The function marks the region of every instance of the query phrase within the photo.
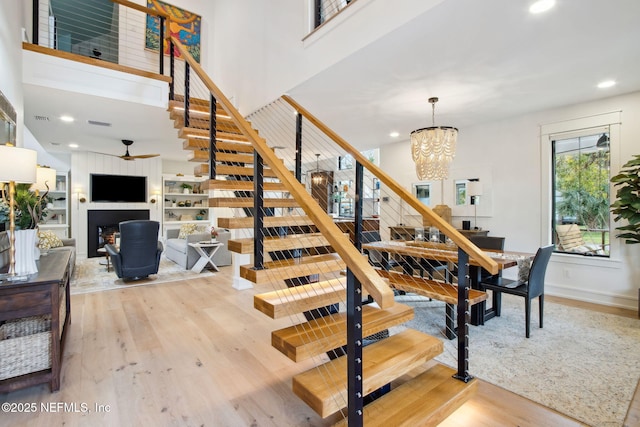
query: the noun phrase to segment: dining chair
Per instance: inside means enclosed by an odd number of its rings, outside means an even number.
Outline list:
[[[505,243],[505,237],[488,236],[473,236],[468,238],[474,245],[481,249],[485,250],[498,251],[503,252]],[[481,268],[480,277],[481,280],[486,279],[492,276],[492,274],[483,268]],[[502,272],[501,270],[496,276],[501,276]]]
[[[479,285],[482,290],[492,290],[497,297],[495,300],[495,308],[496,316],[500,316],[501,312],[501,293],[511,294],[525,298],[525,308],[526,338],[530,338],[531,300],[537,297],[539,301],[539,327],[543,328],[544,283],[547,266],[554,248],[553,245],[543,247],[539,248],[532,262],[526,281],[513,280],[500,277],[492,276],[480,282]]]

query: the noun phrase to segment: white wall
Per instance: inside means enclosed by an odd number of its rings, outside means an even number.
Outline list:
[[[23,21],[23,15],[22,2],[19,0],[3,0],[0,4],[0,51],[2,60],[0,62],[0,90],[11,103],[16,111],[17,115],[17,133],[16,131],[17,146],[23,147],[23,118],[24,114],[23,91],[21,83],[22,69],[22,62],[21,58],[22,52],[22,33],[21,24]]]
[[[478,216],[478,225],[490,231],[490,235],[506,237],[506,250],[533,252],[540,246],[551,242],[545,219],[550,208],[550,197],[544,183],[548,181],[542,174],[551,160],[542,155],[540,125],[601,114],[618,110],[622,111],[620,146],[611,146],[612,164],[622,164],[640,152],[640,92],[526,115],[498,122],[483,124],[460,130],[456,156],[451,170],[489,170],[492,178],[491,187],[483,190],[492,197],[492,213],[488,216]],[[553,255],[547,273],[546,290],[548,294],[568,297],[580,300],[636,309],[638,290],[640,283],[640,246],[627,245],[612,237],[611,259],[599,259],[558,254]],[[381,167],[406,188],[418,180],[411,166],[410,142],[406,141],[381,147]],[[453,226],[460,227],[461,221],[473,217],[453,217]],[[614,175],[618,170],[612,169]]]
[[[153,190],[162,190],[162,162],[160,158],[140,159],[133,161],[126,161],[116,157],[93,153],[83,153],[73,153],[71,159],[71,170],[70,199],[71,235],[76,238],[77,256],[82,259],[87,257],[87,230],[88,224],[87,220],[88,210],[146,209],[150,210],[150,219],[162,222],[162,216],[161,203],[91,203],[90,198],[90,173],[143,176],[147,176],[147,193],[149,200]],[[86,198],[86,203],[80,203],[76,190],[80,190],[80,194]]]
[[[204,68],[243,114],[248,114],[274,100],[290,89],[438,4],[443,0],[407,0],[392,2],[385,0],[366,0],[356,1],[324,26],[310,35],[311,9],[312,0],[283,0],[257,1],[217,0],[214,4],[214,14],[210,17],[215,33],[212,46],[202,46],[213,56],[210,62],[214,69]]]

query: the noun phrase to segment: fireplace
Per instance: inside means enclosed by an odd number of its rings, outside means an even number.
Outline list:
[[[123,221],[132,220],[148,220],[150,217],[149,210],[88,210],[88,238],[87,257],[96,257],[103,256],[96,251],[106,244],[115,242],[115,234],[119,229],[119,223]]]

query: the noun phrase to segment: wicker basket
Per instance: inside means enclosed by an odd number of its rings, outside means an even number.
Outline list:
[[[33,316],[10,321],[0,325],[0,380],[18,376],[51,368],[51,316]]]

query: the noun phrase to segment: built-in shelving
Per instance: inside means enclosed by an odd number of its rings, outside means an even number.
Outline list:
[[[56,174],[56,180],[55,187],[50,189],[47,196],[50,200],[47,206],[47,215],[44,220],[39,223],[39,230],[51,230],[57,235],[62,238],[66,238],[70,237],[69,230],[69,203],[68,176],[66,173]]]
[[[179,176],[172,174],[170,175],[163,175],[163,191],[162,200],[163,222],[163,235],[166,234],[166,230],[178,228],[183,224],[190,223],[202,224],[207,227],[210,221],[208,202],[208,191],[204,189],[207,180],[206,178],[191,176]],[[191,186],[186,188],[183,186]]]

